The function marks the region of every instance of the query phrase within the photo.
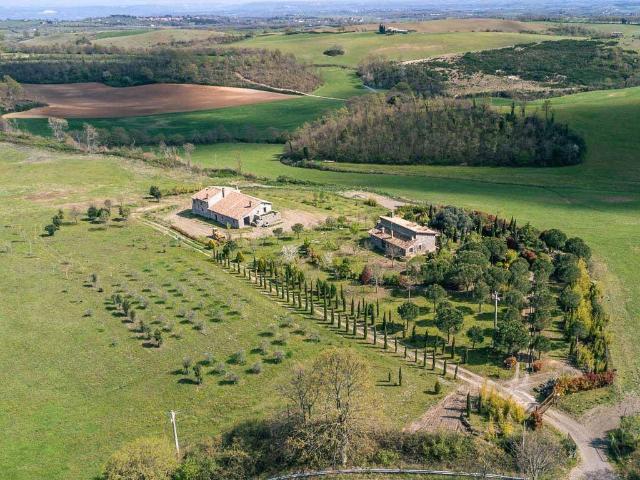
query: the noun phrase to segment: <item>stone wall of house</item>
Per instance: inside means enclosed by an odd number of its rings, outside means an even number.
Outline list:
[[[254,224],[259,227],[266,227],[271,226],[281,221],[281,216],[279,212],[271,210],[266,213],[261,215],[257,215],[254,219]]]

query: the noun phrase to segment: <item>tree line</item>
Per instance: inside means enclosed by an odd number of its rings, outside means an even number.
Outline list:
[[[514,75],[526,80],[542,82],[551,87],[568,87],[585,86],[591,89],[606,88],[623,88],[640,84],[640,58],[637,52],[622,49],[615,41],[606,42],[599,40],[562,40],[514,46],[500,49],[466,53],[453,62],[453,66],[468,74],[479,72],[489,74]]]
[[[158,83],[189,83],[244,87],[249,86],[237,74],[253,81],[277,87],[305,91],[312,91],[322,84],[321,78],[311,66],[298,62],[293,55],[269,50],[209,49],[206,54],[172,50],[152,50],[143,54],[101,55],[43,55],[21,58],[15,57],[0,63],[0,76],[7,75],[22,83],[62,83],[99,82],[118,87]]]
[[[398,164],[443,164],[509,166],[555,166],[579,164],[583,159],[586,148],[584,140],[564,124],[555,122],[548,108],[544,118],[522,112],[516,114],[514,105],[509,113],[499,113],[486,104],[463,100],[418,98],[410,94],[392,92],[387,95],[371,95],[353,100],[344,108],[331,113],[319,120],[306,124],[295,133],[287,145],[284,158],[296,161],[329,160],[340,162]]]

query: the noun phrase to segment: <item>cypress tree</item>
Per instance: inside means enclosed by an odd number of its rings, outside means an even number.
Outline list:
[[[455,355],[455,349],[456,337],[454,336],[452,340],[451,349],[451,359],[453,359]]]
[[[447,359],[444,359],[443,372],[443,377],[446,377],[447,373]]]
[[[464,364],[467,364],[468,362],[468,347],[465,347],[463,361]]]
[[[352,296],[351,300],[350,313],[352,317],[354,314],[355,309],[354,308],[354,299]]]
[[[404,359],[408,358],[407,357],[407,348],[408,347],[404,346]]]
[[[312,316],[315,314],[315,309],[313,300],[311,300],[310,305],[310,312]]]
[[[457,378],[459,366],[459,364],[456,364],[454,372],[454,380],[458,379]]]
[[[331,324],[334,325],[335,323],[335,317],[334,310],[335,309],[331,308]]]
[[[384,341],[384,350],[387,350],[388,348],[388,342],[387,327],[385,323],[383,327]]]
[[[373,328],[373,342],[375,346],[377,343],[377,330],[375,322],[374,321]]]
[[[339,311],[337,314],[337,328],[340,329],[341,329],[341,314]]]
[[[436,361],[436,350],[435,347],[432,351],[432,365],[431,370],[435,371]]]
[[[423,368],[425,368],[426,370],[427,360],[427,349],[425,346],[424,350],[423,361]]]
[[[398,341],[397,337],[394,337],[394,353],[397,353],[398,351]]]
[[[368,336],[368,325],[366,321],[364,323],[364,339],[367,340]]]
[[[354,317],[353,319],[352,326],[352,333],[354,337],[356,336],[357,332],[357,321]]]
[[[379,317],[380,311],[379,299],[376,299],[376,317]]]
[[[414,363],[418,363],[418,350],[416,347],[414,354]]]
[[[399,367],[398,374],[398,385],[401,386],[402,386],[402,367]]]
[[[467,418],[470,418],[471,416],[471,397],[469,391],[466,396],[466,414]]]

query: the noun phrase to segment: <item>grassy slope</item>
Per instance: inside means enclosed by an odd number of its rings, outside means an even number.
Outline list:
[[[446,167],[384,167],[376,174],[346,173],[302,170],[281,165],[273,156],[276,150],[273,146],[245,146],[250,153],[243,162],[243,170],[266,176],[287,175],[341,187],[364,187],[422,200],[463,205],[518,218],[522,222],[529,220],[541,228],[560,227],[572,235],[581,235],[594,247],[597,262],[596,266],[606,292],[605,298],[613,318],[613,354],[622,379],[621,386],[626,391],[637,390],[640,380],[640,346],[629,333],[637,330],[640,311],[640,274],[635,260],[640,242],[640,162],[637,155],[638,146],[636,127],[640,121],[640,88],[586,93],[552,100],[557,119],[568,122],[586,137],[589,150],[586,162],[581,166],[551,169],[517,169]],[[219,166],[225,166],[225,155],[216,146],[200,147],[193,158],[207,164],[214,158]],[[264,158],[258,161],[260,151]]]
[[[92,42],[97,45],[124,48],[150,48],[156,46],[168,44],[175,41],[180,42],[196,40],[203,40],[216,35],[220,36],[222,33],[211,30],[191,29],[157,29],[153,30],[141,30],[133,34],[111,35],[106,36],[98,34]]]
[[[383,55],[392,59],[409,60],[462,52],[498,48],[516,44],[557,39],[561,37],[514,33],[492,32],[432,33],[415,33],[385,36],[372,32],[355,32],[338,34],[297,34],[293,35],[273,34],[259,36],[232,44],[231,46],[275,49],[294,54],[300,59],[317,64],[335,64],[355,67],[367,55]],[[345,48],[345,56],[327,57],[322,52],[336,43]]]
[[[285,380],[292,362],[309,360],[329,344],[353,344],[377,371],[376,381],[398,367],[397,361],[316,327],[312,321],[296,320],[309,334],[318,331],[322,343],[305,342],[305,337],[291,333],[287,346],[281,348],[294,356],[282,365],[265,364],[263,373],[256,377],[244,371],[261,356],[249,351],[268,338],[259,335],[287,312],[213,265],[197,253],[170,245],[167,238],[131,220],[126,227],[116,223],[104,230],[85,223],[66,225],[52,238],[42,238],[39,233],[59,206],[120,198],[143,205],[142,196],[150,184],[166,185],[196,180],[179,173],[149,168],[119,159],[64,154],[0,145],[0,252],[0,298],[0,363],[8,366],[0,374],[4,394],[0,398],[0,428],[6,433],[0,441],[0,470],[4,479],[41,479],[91,478],[98,473],[107,456],[124,442],[141,435],[171,436],[166,411],[178,409],[181,440],[186,443],[248,418],[259,418],[278,407],[277,386]],[[434,376],[409,367],[405,370],[406,386],[401,389],[375,388],[377,398],[370,401],[399,426],[418,415],[438,397],[423,394],[433,386]],[[162,316],[184,335],[180,340],[166,335],[162,349],[144,348],[136,333],[111,312],[108,299],[118,288],[148,298],[149,307],[137,313],[148,323]],[[239,386],[225,386],[205,367],[205,384],[200,387],[180,382],[183,376],[173,373],[186,355],[198,362],[207,351],[213,353],[214,362],[225,362],[230,354],[241,347],[248,353],[247,367],[229,366],[242,378]],[[201,301],[203,305],[197,316],[206,323],[207,336],[197,332],[177,317],[179,310],[197,308]],[[228,305],[221,323],[210,322],[207,315],[214,304]],[[90,273],[99,275],[103,294],[85,284]],[[184,288],[184,297],[176,294],[177,286]],[[166,303],[159,302],[163,293],[169,298]],[[152,292],[143,291],[150,284]]]

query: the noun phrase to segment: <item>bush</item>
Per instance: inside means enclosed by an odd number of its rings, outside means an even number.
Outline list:
[[[504,364],[505,368],[510,369],[508,370],[514,369],[518,362],[516,357],[510,356],[511,357],[507,357],[504,361]]]
[[[233,372],[229,372],[225,375],[224,380],[224,382],[227,383],[231,384],[235,384],[239,383],[240,377],[236,374]]]
[[[229,361],[234,364],[239,365],[244,365],[246,362],[246,355],[244,351],[245,350],[240,350],[238,351],[237,351],[231,355]]]
[[[178,466],[174,449],[166,440],[155,438],[140,438],[124,446],[112,455],[105,466],[104,475],[105,480],[129,480],[133,479],[154,480],[167,480],[171,479]]]
[[[552,384],[553,391],[557,394],[562,396],[563,395],[605,387],[612,385],[615,380],[615,371],[606,371],[608,372],[596,373],[588,373],[581,376],[576,376],[572,377],[568,376],[563,376],[556,379]]]
[[[532,367],[534,372],[539,372],[543,370],[545,364],[544,363],[542,360],[537,360],[533,362]]]
[[[273,355],[273,359],[274,363],[282,363],[286,357],[285,353],[283,351],[279,350],[276,350]]]
[[[218,375],[223,375],[226,371],[226,367],[224,363],[220,362],[216,364],[217,365],[213,368],[213,372]]]
[[[436,394],[440,394],[442,389],[442,386],[439,380],[440,379],[436,379],[434,386],[434,393]]]
[[[258,374],[262,372],[263,366],[262,362],[260,361],[259,361],[255,363],[250,367],[250,372],[254,374]]]
[[[344,55],[345,51],[343,47],[339,45],[335,45],[323,51],[323,54],[329,56],[337,56]]]

